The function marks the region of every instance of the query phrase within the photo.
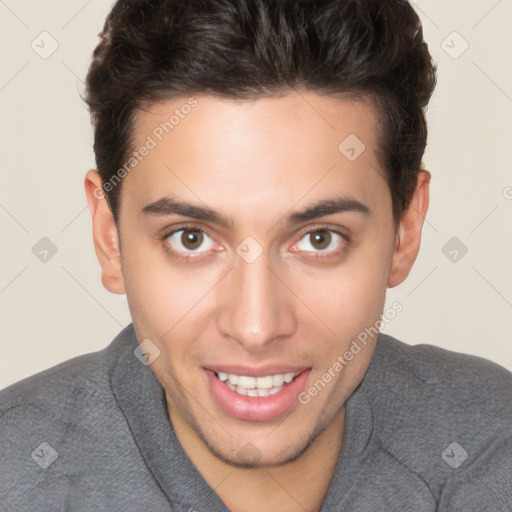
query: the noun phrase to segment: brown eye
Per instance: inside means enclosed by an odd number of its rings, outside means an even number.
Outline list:
[[[331,241],[331,233],[327,230],[318,230],[320,231],[313,232],[309,234],[311,242],[313,247],[319,250],[323,250],[328,247]]]
[[[344,243],[345,237],[336,231],[329,229],[321,228],[306,232],[297,244],[296,243],[297,248],[301,251],[316,253],[323,253],[321,252],[329,253],[334,252],[338,247]]]
[[[187,253],[190,252],[203,253],[213,248],[214,244],[213,240],[202,230],[193,228],[182,228],[173,232],[166,238],[166,242],[174,251]]]
[[[181,238],[181,242],[186,249],[192,250],[196,250],[201,244],[203,240],[203,233],[198,230],[184,230]]]

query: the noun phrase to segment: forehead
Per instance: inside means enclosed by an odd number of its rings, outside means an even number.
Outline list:
[[[140,208],[165,196],[183,196],[196,202],[219,204],[223,203],[239,210],[286,202],[294,204],[301,199],[324,199],[326,192],[347,195],[365,203],[377,191],[387,191],[376,153],[378,136],[378,120],[374,109],[368,101],[335,98],[307,92],[247,101],[218,98],[206,95],[178,98],[150,105],[136,113],[133,126],[132,149],[139,154],[137,162],[123,183],[123,195],[129,195],[131,203]]]
[[[159,143],[171,138],[182,143],[185,139],[194,145],[201,137],[207,135],[209,140],[203,140],[203,145],[208,145],[210,150],[214,148],[215,139],[220,138],[229,139],[240,144],[244,139],[250,141],[250,146],[255,150],[261,149],[270,142],[287,138],[292,142],[291,149],[300,149],[299,143],[305,140],[311,140],[311,146],[319,146],[319,139],[327,137],[326,142],[331,143],[333,139],[349,135],[358,135],[371,145],[378,125],[376,112],[370,100],[365,98],[324,96],[311,92],[304,92],[249,100],[241,100],[215,97],[207,95],[185,96],[151,104],[135,112],[133,127],[135,145],[143,143],[146,136],[152,136]]]

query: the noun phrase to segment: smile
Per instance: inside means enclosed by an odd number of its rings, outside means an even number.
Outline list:
[[[286,368],[284,373],[274,373],[282,368],[275,368],[259,369],[230,368],[230,372],[222,371],[228,368],[202,369],[206,385],[213,399],[223,412],[238,420],[256,422],[272,421],[296,407],[299,393],[303,391],[311,371],[311,368],[292,371],[292,368]],[[231,372],[239,370],[239,374]],[[246,375],[249,371],[252,375]],[[257,372],[263,375],[257,375]]]
[[[290,373],[270,375],[259,377],[243,376],[230,373],[220,372],[215,372],[215,376],[231,390],[243,396],[256,397],[266,397],[278,393],[288,384],[292,382],[299,373]]]

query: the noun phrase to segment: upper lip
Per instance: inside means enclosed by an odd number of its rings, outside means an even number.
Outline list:
[[[268,365],[257,367],[249,367],[241,365],[233,365],[220,364],[216,365],[211,365],[205,366],[205,369],[213,371],[217,373],[221,372],[229,374],[234,374],[240,376],[244,376],[259,377],[271,375],[293,373],[298,374],[308,369],[308,367],[301,366],[283,365],[273,364],[275,365]]]

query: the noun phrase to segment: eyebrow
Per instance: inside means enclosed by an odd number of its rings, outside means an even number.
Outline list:
[[[170,197],[164,197],[143,207],[141,212],[146,215],[157,216],[167,216],[176,214],[202,221],[211,222],[232,230],[233,225],[233,220],[208,207],[180,201]],[[367,216],[371,215],[371,210],[368,206],[357,200],[350,197],[343,196],[332,199],[324,199],[312,205],[301,211],[294,212],[285,218],[286,225],[295,225],[321,217],[337,213],[348,212],[355,212]]]

